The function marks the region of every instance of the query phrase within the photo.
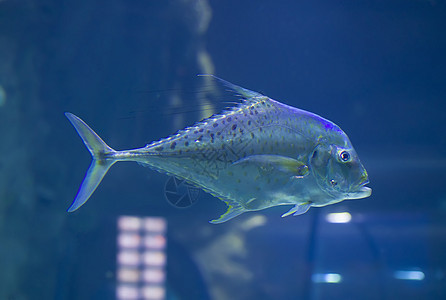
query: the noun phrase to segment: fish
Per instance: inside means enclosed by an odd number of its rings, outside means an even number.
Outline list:
[[[82,120],[74,114],[66,112],[66,116],[82,139],[92,156],[92,161],[75,198],[67,212],[72,212],[80,208],[92,195],[111,166],[119,161],[131,161],[165,174],[178,178],[211,194],[227,204],[227,211],[209,223],[216,224],[225,222],[247,212],[258,211],[277,206],[292,206],[282,217],[300,215],[308,211],[310,207],[321,207],[333,204],[349,199],[361,199],[371,196],[372,189],[366,186],[369,182],[368,174],[345,132],[334,123],[316,114],[281,103],[262,94],[241,87],[212,75],[206,75],[214,78],[240,97],[239,103],[170,136],[150,143],[141,148],[119,151],[110,147]]]

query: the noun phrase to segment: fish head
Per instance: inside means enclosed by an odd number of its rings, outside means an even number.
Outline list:
[[[369,183],[368,175],[355,150],[350,146],[346,147],[334,144],[329,144],[319,143],[314,149],[310,157],[309,162],[312,172],[315,177],[318,184],[325,192],[338,199],[358,199],[367,197],[371,195],[371,188],[364,186]]]

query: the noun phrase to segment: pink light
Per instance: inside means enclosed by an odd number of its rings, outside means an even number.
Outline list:
[[[139,290],[136,286],[128,285],[119,285],[117,288],[117,295],[116,295],[118,300],[135,300],[140,298],[140,294]]]
[[[144,286],[142,289],[142,293],[143,299],[152,300],[157,300],[164,299],[165,297],[165,290],[163,287],[157,286]]]
[[[118,272],[117,277],[120,282],[131,282],[135,283],[139,281],[140,276],[140,272],[136,269],[122,268],[123,269],[119,269]]]
[[[143,261],[145,265],[156,266],[160,267],[165,265],[166,261],[166,257],[164,253],[160,251],[145,251],[143,255]]]
[[[165,278],[165,273],[160,269],[151,268],[144,270],[144,271],[142,276],[144,281],[147,283],[151,283],[160,284],[164,282]]]
[[[129,250],[121,250],[123,251],[119,252],[117,260],[120,265],[133,266],[137,266],[140,264],[141,260],[139,253],[137,251]]]
[[[164,236],[160,235],[147,235],[144,239],[144,245],[146,248],[157,249],[164,249],[166,245],[166,240]]]
[[[166,255],[165,250],[167,242],[164,235],[167,229],[167,223],[163,218],[157,217],[143,217],[123,216],[118,218],[117,255],[117,267],[116,278],[117,282],[116,291],[116,300],[164,300],[166,296],[166,292],[164,286],[166,275],[164,268],[166,264]]]
[[[145,218],[144,221],[144,229],[147,231],[151,232],[155,232],[164,233],[166,230],[167,225],[165,220],[162,218],[158,218],[152,217],[150,218]]]
[[[118,236],[118,243],[119,247],[124,248],[136,248],[140,246],[141,242],[141,238],[139,234],[135,233],[130,233],[126,232],[121,234]]]
[[[128,216],[120,216],[118,222],[118,228],[123,231],[136,231],[140,229],[141,229],[142,225],[141,218]]]

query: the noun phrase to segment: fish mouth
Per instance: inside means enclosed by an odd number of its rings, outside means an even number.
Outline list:
[[[346,199],[360,199],[365,198],[370,196],[372,192],[372,188],[365,186],[370,183],[366,172],[364,172],[360,179],[360,181],[350,189]]]
[[[365,186],[361,186],[358,192],[363,194],[367,194],[368,195],[364,197],[366,197],[370,196],[372,191],[373,190],[369,187]]]
[[[348,193],[346,199],[360,199],[365,198],[370,196],[372,192],[372,190],[370,187],[364,186],[370,182],[367,179],[365,182],[360,184],[358,188],[353,191]]]

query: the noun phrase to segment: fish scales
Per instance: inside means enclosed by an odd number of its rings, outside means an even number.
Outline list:
[[[287,114],[287,108],[274,101],[265,96],[261,96],[235,108],[214,116],[205,121],[186,129],[171,137],[150,144],[146,147],[148,152],[152,152],[160,159],[152,159],[150,166],[154,166],[162,172],[172,174],[202,187],[221,198],[232,198],[226,189],[222,189],[217,181],[224,179],[236,185],[241,183],[241,179],[232,175],[220,174],[227,169],[229,174],[234,174],[234,162],[251,155],[265,154],[278,155],[290,155],[296,152],[302,152],[306,145],[298,134],[292,123],[282,117]],[[228,176],[232,176],[233,180],[229,180]]]
[[[295,205],[286,215],[291,213],[298,214],[305,212],[310,206],[323,206],[347,199],[355,199],[369,196],[372,190],[364,185],[368,182],[368,176],[346,134],[335,124],[317,115],[283,104],[268,97],[224,82],[229,87],[240,94],[243,98],[242,103],[221,113],[211,117],[164,139],[149,144],[142,148],[125,151],[116,151],[107,146],[84,122],[71,114],[67,115],[92,153],[95,163],[95,151],[103,154],[104,160],[100,163],[105,166],[96,178],[86,178],[93,172],[88,171],[84,183],[95,182],[91,187],[82,185],[70,210],[75,210],[88,199],[110,166],[117,161],[135,161],[158,171],[181,178],[214,195],[228,204],[228,211],[212,223],[221,223],[247,211],[254,211],[280,205]],[[90,149],[95,142],[97,149]]]

